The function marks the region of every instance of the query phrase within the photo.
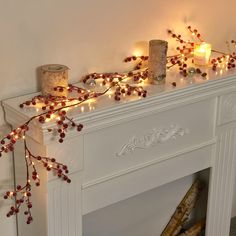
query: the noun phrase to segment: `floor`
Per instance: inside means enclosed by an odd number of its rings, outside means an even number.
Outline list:
[[[236,217],[234,217],[231,222],[231,231],[230,236],[236,236]]]

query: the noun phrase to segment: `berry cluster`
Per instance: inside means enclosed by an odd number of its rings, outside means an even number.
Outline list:
[[[195,42],[190,40],[184,40],[181,35],[179,35],[175,34],[172,30],[168,30],[168,34],[170,34],[172,38],[176,39],[177,42],[180,43],[180,46],[177,46],[176,49],[178,53],[178,54],[173,56],[169,56],[167,62],[167,69],[169,69],[173,67],[174,66],[178,66],[179,68],[179,72],[182,76],[186,77],[190,74],[188,72],[190,67],[189,67],[188,63],[192,64],[193,62],[193,55]],[[196,37],[199,41],[203,42],[201,35],[198,31],[197,29],[193,29],[191,28],[193,27],[189,26],[187,28],[191,35]],[[196,72],[204,78],[208,75],[206,73],[202,73],[200,69],[196,67]]]
[[[189,69],[191,69],[191,64],[194,63],[193,59],[193,55],[195,43],[195,39],[200,42],[204,42],[204,41],[200,33],[197,29],[194,29],[190,26],[188,26],[187,29],[193,38],[191,40],[187,40],[183,39],[182,35],[174,33],[174,31],[170,30],[168,30],[168,34],[180,44],[180,45],[176,47],[177,54],[176,55],[172,55],[167,57],[167,69],[170,69],[175,66],[178,66],[180,74],[185,77],[189,75]],[[221,55],[211,60],[212,68],[214,70],[215,70],[219,67],[225,66],[228,70],[229,69],[235,68],[236,53],[234,52],[233,52],[229,54],[215,50],[212,49],[212,53],[216,53]],[[196,68],[195,70],[197,74],[198,74],[203,78],[204,78],[208,75],[204,72],[202,72],[200,68]],[[137,60],[137,58],[135,57],[130,56],[130,57],[125,58],[125,62],[128,62]],[[231,45],[232,43],[235,48],[236,46],[236,40],[231,40]],[[142,56],[143,59],[146,56]],[[139,64],[135,65],[139,67]],[[148,70],[147,73],[148,75]]]
[[[211,60],[212,68],[214,71],[217,70],[218,65],[219,66],[223,66],[225,64],[228,70],[229,69],[234,68],[236,67],[235,63],[236,59],[236,53],[234,52],[231,54],[227,55],[223,55],[216,58],[214,58]]]
[[[52,171],[57,177],[68,183],[72,182],[67,175],[69,171],[66,165],[58,162],[53,158],[33,155],[29,149],[25,137],[26,134],[29,129],[30,121],[37,120],[41,125],[50,120],[56,121],[56,129],[48,129],[49,132],[55,131],[52,133],[59,136],[58,140],[61,144],[64,140],[67,132],[72,129],[76,129],[79,133],[83,128],[83,124],[78,124],[71,118],[67,115],[67,109],[77,106],[86,101],[93,98],[96,98],[105,94],[113,90],[114,98],[117,102],[121,99],[121,95],[130,95],[134,94],[141,97],[146,97],[147,91],[140,86],[129,85],[126,80],[131,78],[136,82],[140,82],[146,79],[148,75],[147,70],[141,71],[131,72],[122,74],[116,73],[97,74],[97,73],[90,74],[85,77],[83,81],[85,84],[89,79],[98,80],[98,79],[102,80],[102,86],[109,86],[102,92],[94,92],[74,85],[70,85],[66,88],[58,86],[53,90],[62,92],[66,89],[70,95],[68,98],[63,96],[46,96],[38,95],[20,104],[20,108],[35,107],[42,112],[32,117],[25,123],[12,131],[0,141],[1,144],[0,157],[4,151],[6,153],[14,150],[14,145],[18,140],[23,139],[24,143],[26,170],[26,184],[22,188],[19,184],[15,191],[7,191],[3,199],[13,199],[15,202],[15,206],[11,206],[10,210],[7,214],[7,218],[20,212],[21,205],[25,204],[27,209],[25,212],[27,219],[26,223],[29,224],[34,220],[31,213],[32,203],[31,198],[31,178],[37,187],[40,186],[40,179],[36,165],[40,165],[48,171]]]
[[[6,153],[14,151],[14,145],[17,141],[21,139],[25,139],[25,132],[29,130],[28,124],[25,124],[11,131],[9,134],[2,138],[0,142],[1,146],[0,153],[0,157],[1,157],[3,152]]]
[[[137,94],[140,98],[141,96],[145,98],[147,95],[147,91],[142,88],[144,87],[140,86],[132,86],[128,84],[125,84],[125,86],[121,86],[117,87],[115,92],[114,95],[115,95],[114,97],[116,101],[119,101],[121,99],[121,95],[125,95],[125,94],[129,96],[133,94]]]
[[[191,36],[196,36],[201,42],[205,41],[201,38],[201,35],[198,31],[197,29],[192,29],[191,25],[190,27],[189,25],[188,28],[189,32],[193,35]]]
[[[59,141],[61,144],[66,136],[66,133],[69,127],[70,130],[71,129],[76,128],[78,132],[82,131],[83,127],[83,125],[81,124],[77,124],[70,118],[66,115],[66,111],[64,110],[62,110],[62,111],[58,113],[58,117],[57,126],[58,126],[57,131],[60,137],[59,140]]]
[[[7,213],[7,217],[18,214],[23,204],[25,204],[27,209],[24,213],[27,217],[26,223],[29,224],[33,221],[32,214],[31,215],[32,202],[30,199],[32,195],[31,192],[32,186],[30,178],[32,179],[36,187],[40,186],[40,178],[36,167],[36,163],[43,166],[47,171],[53,171],[55,175],[68,183],[72,182],[67,175],[69,172],[67,166],[61,163],[57,162],[55,158],[52,158],[40,156],[36,156],[32,154],[28,147],[25,138],[24,141],[25,154],[26,172],[26,183],[23,187],[18,184],[15,191],[7,191],[4,196],[4,199],[11,199],[15,201],[14,206],[11,206],[9,212]],[[31,178],[29,177],[31,173]],[[25,131],[24,134],[25,136]]]
[[[5,193],[4,198],[5,199],[14,199],[15,201],[15,205],[10,207],[10,209],[8,213],[7,212],[7,217],[9,217],[18,214],[20,211],[20,206],[21,208],[22,204],[25,204],[27,208],[24,213],[26,215],[27,219],[26,223],[29,224],[33,221],[32,215],[31,213],[32,203],[30,199],[31,195],[31,186],[28,182],[24,187],[21,187],[19,184],[16,188],[16,191],[11,191],[13,192],[8,191]]]
[[[143,56],[130,56],[125,58],[124,61],[125,62],[137,61],[138,59],[138,63],[135,65],[134,70],[138,70],[142,68],[144,62],[148,60],[148,59],[150,57],[146,56],[141,55]]]
[[[84,77],[83,82],[86,84],[92,81],[96,81],[97,80],[101,81],[101,85],[104,86],[110,86],[114,87],[118,84],[116,83],[120,83],[125,80],[129,79],[133,80],[133,82],[137,83],[141,83],[142,82],[148,78],[148,73],[147,69],[142,70],[144,71],[131,71],[127,73],[116,73],[118,72],[112,73],[101,73],[103,74],[93,73],[88,75]]]

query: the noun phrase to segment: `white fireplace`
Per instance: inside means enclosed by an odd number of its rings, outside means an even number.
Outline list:
[[[40,127],[37,122],[33,123],[29,133],[30,146],[33,152],[54,157],[61,162],[67,164],[70,170],[72,183],[68,185],[51,175],[46,176],[45,171],[41,173],[43,183],[41,187],[35,189],[33,214],[36,222],[29,226],[24,224],[24,216],[20,215],[18,219],[19,236],[83,236],[82,216],[102,208],[195,173],[210,167],[209,195],[207,210],[207,219],[206,236],[224,236],[229,235],[235,169],[236,119],[236,77],[235,72],[225,72],[224,76],[217,77],[213,72],[209,72],[209,77],[205,80],[198,78],[191,82],[187,79],[178,78],[176,88],[172,87],[171,82],[175,80],[174,76],[169,75],[166,85],[158,86],[148,86],[149,96],[144,99],[125,101],[114,105],[115,102],[106,97],[100,99],[98,104],[94,104],[95,109],[90,112],[85,104],[82,112],[79,107],[71,111],[71,116],[85,126],[82,133],[71,131],[63,144],[59,144],[47,130],[54,127],[54,122],[49,122]],[[34,95],[33,94],[7,100],[3,103],[6,113],[6,120],[14,126],[19,125],[35,113],[35,110],[21,110],[18,105]],[[24,167],[21,156],[21,148],[19,143],[15,153],[16,175],[19,181],[24,179]]]

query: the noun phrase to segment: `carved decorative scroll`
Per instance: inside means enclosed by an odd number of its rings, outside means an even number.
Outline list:
[[[177,125],[172,125],[168,128],[158,129],[155,128],[150,131],[142,136],[136,137],[138,136],[133,136],[128,142],[127,144],[123,145],[123,146],[120,151],[116,154],[117,157],[121,157],[129,153],[133,152],[137,149],[146,149],[151,147],[168,141],[172,139],[176,139],[178,137],[183,136],[189,133],[189,129],[183,128]]]

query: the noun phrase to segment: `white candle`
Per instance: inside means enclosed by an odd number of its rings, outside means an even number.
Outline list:
[[[201,43],[196,43],[194,47],[194,64],[202,66],[204,66],[208,65],[211,54],[211,44],[210,44],[203,42]]]

